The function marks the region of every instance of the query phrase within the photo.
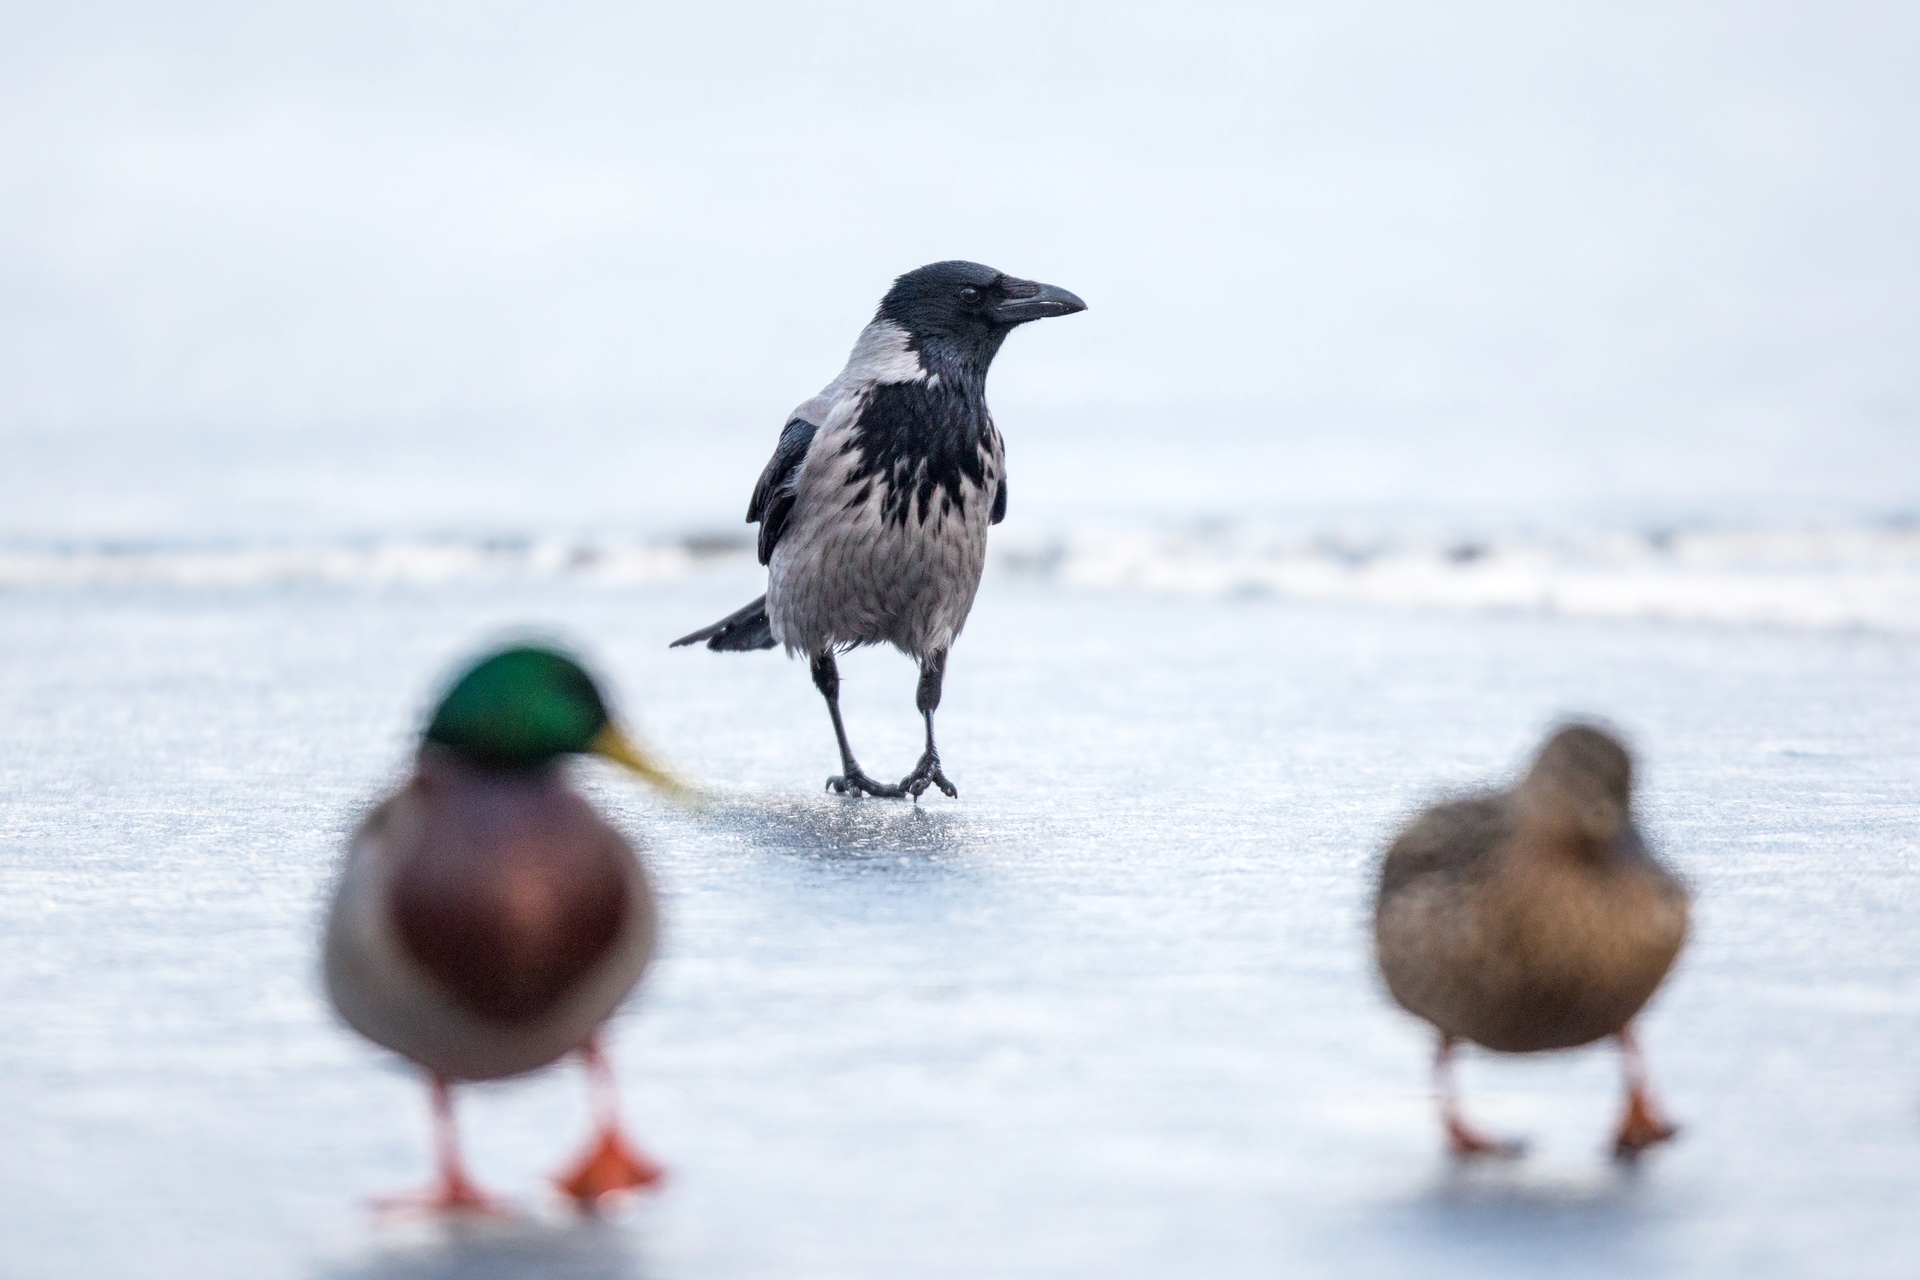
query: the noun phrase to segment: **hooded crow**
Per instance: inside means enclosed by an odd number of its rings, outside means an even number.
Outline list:
[[[821,393],[793,410],[751,497],[746,519],[759,524],[758,557],[769,570],[768,593],[723,620],[672,642],[675,647],[703,641],[714,651],[784,648],[808,656],[815,684],[828,703],[843,770],[827,780],[828,789],[844,794],[918,798],[931,784],[950,797],[958,792],[941,770],[933,728],[949,648],[965,624],[982,574],[988,526],[1004,519],[1007,501],[1003,446],[985,402],[985,376],[1006,335],[1021,323],[1085,310],[1082,300],[1064,289],[1012,277],[974,262],[948,261],[924,266],[897,278],[854,346],[844,369]],[[862,771],[849,745],[838,703],[837,652],[878,643],[892,644],[921,666],[916,702],[926,725],[926,749],[915,767],[897,786],[878,782]]]

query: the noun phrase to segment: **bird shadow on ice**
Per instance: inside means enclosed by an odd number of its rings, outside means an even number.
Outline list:
[[[849,864],[899,865],[902,856],[923,864],[965,851],[976,842],[980,822],[970,814],[930,804],[838,796],[740,792],[713,796],[699,817],[704,826],[739,838],[747,847],[813,860]]]
[[[332,1265],[318,1272],[314,1280],[643,1280],[648,1274],[630,1232],[605,1221],[555,1223],[517,1217],[503,1222],[439,1227],[428,1224],[407,1233],[408,1239],[379,1245],[362,1256]]]
[[[1381,1248],[1415,1258],[1435,1247],[1513,1266],[1517,1275],[1551,1263],[1576,1259],[1584,1266],[1626,1265],[1645,1260],[1646,1230],[1664,1218],[1671,1206],[1633,1166],[1608,1166],[1576,1170],[1547,1170],[1522,1164],[1449,1165],[1425,1185],[1370,1212],[1368,1238]]]

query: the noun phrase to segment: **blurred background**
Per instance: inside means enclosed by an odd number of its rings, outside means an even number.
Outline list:
[[[1833,525],[1915,518],[1920,262],[1915,10],[1898,4],[1072,5],[974,4],[903,13],[895,5],[243,5],[12,5],[0,59],[0,448],[0,537],[10,544],[613,531],[654,537],[733,527],[787,411],[829,379],[892,276],[924,261],[965,256],[1080,291],[1087,317],[1013,339],[990,391],[1012,449],[1014,534],[1190,515],[1380,525]]]

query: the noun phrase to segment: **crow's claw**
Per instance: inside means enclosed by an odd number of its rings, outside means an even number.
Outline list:
[[[856,768],[849,769],[846,774],[831,776],[826,783],[826,789],[841,795],[867,795],[879,798],[903,798],[908,794],[903,788],[880,783]]]
[[[929,753],[923,756],[913,771],[902,780],[898,791],[917,800],[930,786],[937,786],[942,793],[951,798],[957,798],[957,790],[941,769],[937,755]]]

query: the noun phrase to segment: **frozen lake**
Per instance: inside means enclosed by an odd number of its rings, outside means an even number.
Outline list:
[[[527,11],[344,1],[326,6],[11,5],[0,71],[0,917],[0,1280],[603,1280],[1608,1276],[1895,1277],[1920,1274],[1920,308],[1920,7],[1861,5],[1048,4],[643,6],[584,0]],[[664,1192],[607,1222],[573,1224],[543,1188],[586,1135],[575,1071],[466,1093],[463,1125],[479,1178],[528,1207],[525,1223],[458,1237],[372,1223],[365,1202],[428,1175],[425,1097],[413,1075],[334,1025],[315,978],[318,918],[345,833],[402,774],[435,686],[481,643],[532,623],[582,647],[651,739],[721,795],[704,814],[673,812],[592,764],[582,783],[651,849],[667,910],[664,950],[612,1044],[636,1131],[672,1171]],[[1011,510],[946,689],[941,745],[962,798],[907,806],[827,797],[832,734],[800,664],[665,648],[759,593],[738,520],[788,410],[825,383],[899,271],[957,255],[1072,288],[1090,312],[1007,343],[989,389],[1012,469]],[[1466,1063],[1471,1114],[1536,1146],[1517,1168],[1451,1171],[1427,1099],[1428,1036],[1378,991],[1365,932],[1373,859],[1395,825],[1435,792],[1506,775],[1566,711],[1610,715],[1639,743],[1649,834],[1699,889],[1695,939],[1643,1026],[1656,1086],[1686,1132],[1630,1175],[1601,1156],[1620,1101],[1609,1053]],[[919,752],[911,667],[881,653],[848,661],[846,705],[864,764],[897,778]]]
[[[909,805],[824,796],[832,736],[803,667],[778,658],[667,651],[665,641],[756,594],[754,574],[728,566],[638,586],[499,581],[406,585],[56,587],[0,591],[0,993],[13,1024],[0,1047],[0,1276],[212,1278],[1130,1276],[1911,1276],[1920,1239],[1920,888],[1920,652],[1911,636],[1168,596],[990,576],[948,679],[941,746],[962,799]],[[594,659],[646,735],[723,795],[705,815],[669,813],[613,775],[582,765],[588,787],[628,830],[645,833],[668,910],[664,953],[613,1037],[631,1121],[672,1174],[664,1192],[605,1223],[571,1226],[542,1186],[585,1137],[583,1086],[571,1070],[464,1093],[463,1126],[479,1177],[529,1207],[527,1223],[456,1238],[372,1223],[363,1201],[428,1173],[424,1094],[411,1075],[331,1022],[315,978],[317,916],[345,831],[399,774],[436,681],[483,639],[531,621],[574,641]],[[1364,932],[1373,857],[1398,820],[1435,791],[1504,774],[1562,711],[1610,715],[1639,743],[1643,821],[1699,893],[1695,939],[1643,1025],[1657,1087],[1686,1132],[1630,1174],[1601,1156],[1618,1104],[1616,1064],[1606,1052],[1466,1064],[1469,1105],[1489,1128],[1531,1135],[1535,1153],[1516,1167],[1457,1174],[1443,1160],[1426,1093],[1427,1035],[1376,989]],[[911,668],[882,653],[846,663],[848,716],[863,761],[880,777],[904,772],[917,751]]]

